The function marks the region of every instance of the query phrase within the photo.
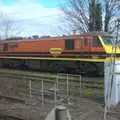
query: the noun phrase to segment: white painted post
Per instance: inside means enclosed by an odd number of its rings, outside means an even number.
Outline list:
[[[56,82],[54,82],[54,105],[56,106],[57,94]]]
[[[67,74],[67,101],[69,104],[69,76],[68,75],[70,74]]]
[[[27,95],[27,80],[25,80],[25,103],[26,105]]]
[[[42,79],[41,83],[42,81],[42,104],[44,108],[44,81]]]
[[[27,98],[27,80],[25,80],[25,90],[26,88],[25,94],[26,94],[25,98]]]
[[[31,84],[31,79],[29,82],[29,94],[30,98],[32,98],[31,87],[32,87]]]
[[[56,85],[57,83],[56,88],[59,89],[59,74],[57,74],[56,81]]]
[[[66,91],[67,93],[67,98],[68,96],[68,73],[67,76],[66,86],[67,84],[66,88],[67,87]]]
[[[81,96],[82,85],[81,81],[82,83],[82,78],[80,74],[80,88],[79,86],[80,94],[80,98]]]

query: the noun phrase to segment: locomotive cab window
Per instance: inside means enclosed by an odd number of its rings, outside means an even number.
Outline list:
[[[92,42],[93,40],[92,44],[93,42],[92,46],[95,47],[102,47],[102,45],[98,37],[93,37],[93,38]]]
[[[74,48],[74,43],[75,45],[74,40],[65,40],[65,49],[68,50],[73,50]]]
[[[104,43],[107,45],[113,45],[113,42],[112,37],[104,37]]]

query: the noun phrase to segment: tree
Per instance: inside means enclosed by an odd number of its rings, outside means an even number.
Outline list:
[[[20,28],[19,27],[19,31],[15,23],[16,22],[11,19],[6,15],[2,13],[0,15],[1,20],[0,18],[0,41],[2,39],[6,39],[11,37],[15,37],[16,35],[20,34],[20,30],[19,32]]]
[[[97,2],[94,0],[92,0],[89,4],[89,21],[88,30],[91,31],[101,31],[102,29],[102,11],[101,4]]]
[[[68,0],[68,3],[65,5],[61,7],[63,12],[64,12],[66,19],[72,25],[70,26],[74,26],[75,29],[79,29],[82,32],[88,31],[99,30],[99,32],[102,28],[102,24],[103,26],[104,24],[103,31],[109,32],[109,29],[110,23],[116,16],[120,14],[120,4],[119,0]]]
[[[87,0],[87,3],[86,0],[68,0],[68,3],[62,6],[61,7],[62,11],[64,12],[66,21],[70,24],[73,28],[78,29],[81,31],[88,31],[89,18],[88,15],[88,10],[85,9],[89,7],[88,3],[89,5],[89,1]]]
[[[104,0],[104,6],[103,4],[105,14],[104,25],[105,23],[104,30],[105,32],[109,32],[113,31],[109,29],[110,20],[111,22],[113,18],[114,20],[116,16],[117,18],[118,14],[120,18],[120,1],[118,0]]]
[[[39,35],[33,35],[32,38],[35,39],[39,39]]]
[[[96,10],[95,0],[91,0],[89,3],[89,21],[88,30],[90,31],[94,31],[95,29],[95,20],[96,12],[95,8]]]
[[[96,12],[96,16],[95,14],[96,17],[95,22],[95,31],[101,31],[102,29],[102,8],[100,3],[97,3],[96,6],[96,10],[95,8]]]

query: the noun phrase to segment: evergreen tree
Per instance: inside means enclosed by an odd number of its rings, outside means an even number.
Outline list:
[[[89,26],[88,30],[91,31],[95,31],[95,20],[96,14],[95,16],[96,12],[95,14],[96,6],[95,0],[91,0],[91,2],[89,4],[89,24],[88,28]]]
[[[102,9],[101,4],[97,2],[94,0],[92,0],[90,4],[89,5],[89,31],[101,31],[102,29]]]
[[[96,6],[95,14],[96,12],[95,17],[95,31],[101,31],[102,29],[102,8],[100,3],[97,3]]]

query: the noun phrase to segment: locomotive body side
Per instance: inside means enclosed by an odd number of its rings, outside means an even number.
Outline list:
[[[51,70],[56,72],[65,71],[72,71],[80,73],[84,73],[93,72],[103,74],[103,70],[104,66],[103,67],[104,62],[106,59],[108,57],[113,53],[112,44],[108,44],[109,42],[108,43],[109,40],[106,41],[105,37],[97,34],[98,35],[94,34],[90,35],[70,36],[61,37],[49,38],[45,38],[34,40],[17,40],[1,41],[0,44],[0,63],[5,66],[26,68],[41,69],[45,71],[51,71]],[[120,55],[120,49],[118,48],[115,52],[117,51],[117,54]]]
[[[93,58],[90,60],[97,58],[104,58],[106,55],[105,50],[101,44],[97,37],[96,38],[89,36],[84,37],[82,36],[70,36],[66,37],[56,38],[51,38],[35,40],[28,40],[8,41],[4,41],[0,43],[0,56],[3,57],[1,56],[22,57],[47,57],[72,58]],[[56,55],[54,55],[54,53],[57,54],[57,52],[60,54]],[[51,51],[52,49],[52,53]]]

